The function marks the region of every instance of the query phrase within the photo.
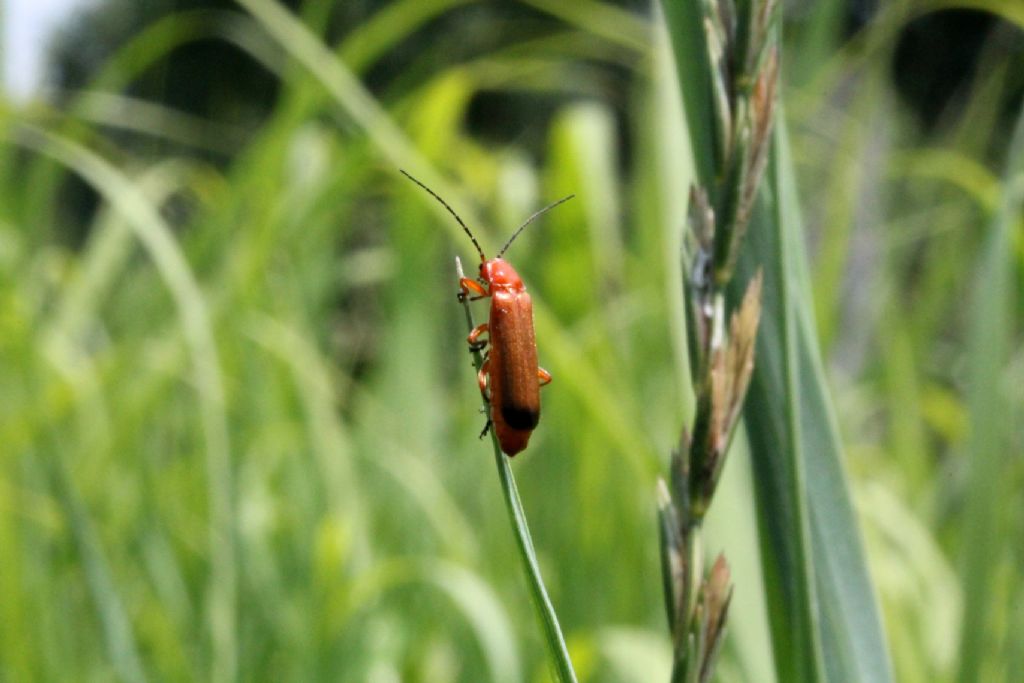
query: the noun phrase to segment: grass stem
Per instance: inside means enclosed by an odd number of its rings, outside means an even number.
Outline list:
[[[511,521],[518,551],[527,579],[530,595],[548,645],[552,662],[561,683],[576,683],[576,677],[564,638],[553,606],[544,585],[529,529],[513,475],[507,459],[500,449],[495,430],[491,429],[490,433],[496,465],[507,512]],[[472,330],[475,326],[468,299],[462,298],[468,329]],[[475,368],[479,372],[483,363],[483,356],[479,349],[471,349]],[[460,259],[456,256],[456,269],[460,279],[465,276]],[[484,398],[484,411],[489,415],[490,405]]]

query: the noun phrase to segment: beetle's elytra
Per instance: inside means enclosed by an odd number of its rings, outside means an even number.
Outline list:
[[[475,237],[462,220],[444,200],[425,185],[403,170],[403,174],[426,191],[444,206],[468,235],[480,256],[479,281],[468,278],[460,279],[460,296],[476,299],[489,297],[491,301],[488,321],[476,327],[466,338],[472,349],[483,349],[490,346],[478,375],[479,388],[490,406],[490,417],[481,437],[492,425],[502,451],[511,457],[525,449],[540,417],[540,387],[551,382],[551,375],[539,366],[535,339],[532,302],[518,273],[502,256],[521,231],[539,216],[575,196],[570,195],[534,213],[515,231],[495,258],[487,260]]]

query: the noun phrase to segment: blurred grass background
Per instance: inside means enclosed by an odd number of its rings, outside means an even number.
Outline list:
[[[453,255],[474,253],[457,226],[396,171],[404,166],[452,202],[492,253],[520,221],[545,202],[574,191],[578,196],[523,234],[509,254],[534,296],[540,359],[554,376],[531,448],[513,463],[542,566],[581,681],[666,681],[670,650],[662,608],[653,493],[688,406],[678,252],[692,161],[659,17],[646,2],[411,0],[315,1],[105,0],[75,16],[52,45],[51,89],[33,102],[0,101],[0,680],[137,680],[542,681],[549,674],[491,464],[455,293]],[[1022,155],[1009,153],[1024,94],[1024,16],[1014,0],[871,3],[833,1],[785,6],[783,95],[806,222],[815,316],[848,458],[846,463],[898,681],[1011,681],[1024,662],[1024,475],[1021,227]],[[736,595],[718,681],[773,681],[749,469],[741,448],[731,460],[704,538],[710,554],[724,548],[734,566]]]

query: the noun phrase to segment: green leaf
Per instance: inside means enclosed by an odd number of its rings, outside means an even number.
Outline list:
[[[137,638],[116,581],[116,577],[105,552],[98,532],[85,506],[80,499],[67,473],[67,464],[60,458],[49,464],[55,488],[77,547],[88,586],[103,630],[104,638],[113,668],[121,680],[133,683],[147,680],[137,646]]]
[[[823,665],[816,604],[815,570],[811,550],[804,451],[805,437],[799,427],[803,384],[800,380],[800,362],[798,354],[792,253],[784,226],[789,222],[782,214],[783,206],[777,201],[767,201],[756,213],[733,288],[739,292],[758,266],[763,263],[765,280],[761,329],[755,357],[755,368],[745,409],[755,475],[764,568],[778,680],[790,681],[815,681],[823,679]],[[778,153],[766,179],[771,187],[778,187]]]
[[[716,127],[711,86],[711,69],[700,1],[663,0],[661,4],[664,11],[670,41],[675,58],[678,80],[684,102],[687,127],[690,132],[690,142],[697,177],[710,193],[712,189],[716,163],[716,153],[714,145]]]
[[[234,485],[221,365],[205,300],[195,277],[175,239],[173,231],[135,182],[100,156],[69,139],[30,125],[18,125],[11,140],[24,148],[57,160],[83,178],[121,214],[153,261],[177,307],[183,333],[193,359],[193,372],[205,438],[210,516],[209,541],[211,564],[209,584],[210,598],[210,629],[214,656],[211,674],[212,680],[228,680],[235,677],[237,666],[236,606],[237,602],[237,568],[232,491]]]
[[[999,655],[992,650],[993,616],[990,611],[997,599],[993,592],[1009,528],[1009,512],[998,501],[1005,500],[1007,468],[1012,466],[1014,424],[1019,425],[1012,414],[1015,408],[1006,377],[1013,353],[1015,290],[1014,270],[1014,231],[1019,229],[1024,196],[1024,115],[1022,111],[1009,152],[1002,199],[989,230],[979,266],[969,318],[968,377],[968,403],[971,427],[968,442],[969,467],[963,547],[963,587],[965,602],[962,631],[959,681],[981,680],[981,665],[984,659]]]
[[[793,171],[784,127],[778,124],[774,164],[769,173],[769,188],[756,214],[741,256],[733,293],[738,299],[744,284],[760,265],[764,268],[766,292],[754,375],[745,411],[752,454],[762,537],[762,552],[777,669],[780,681],[825,679],[836,683],[891,681],[891,667],[843,467],[842,449],[817,345]]]

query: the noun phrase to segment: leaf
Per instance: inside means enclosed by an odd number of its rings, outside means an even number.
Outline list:
[[[209,538],[211,562],[210,581],[210,626],[213,654],[211,678],[221,680],[233,678],[237,667],[237,634],[236,630],[237,570],[232,492],[233,478],[221,367],[213,332],[202,291],[169,226],[135,182],[101,157],[69,139],[29,125],[19,125],[13,141],[26,148],[59,161],[84,179],[121,214],[153,261],[177,306],[183,334],[193,359],[193,370],[205,440],[210,512]]]
[[[965,602],[961,640],[959,681],[981,680],[981,665],[985,658],[995,656],[990,635],[993,631],[991,608],[996,601],[993,590],[1009,530],[1007,507],[992,501],[1006,500],[1006,471],[1012,464],[1014,424],[1019,425],[1012,414],[1016,408],[1005,376],[1013,355],[1015,290],[1014,273],[1014,231],[1019,230],[1021,211],[1024,204],[1024,114],[1022,110],[1009,152],[1002,200],[992,221],[981,258],[970,311],[967,365],[969,372],[968,403],[971,427],[968,442],[969,469],[965,509],[963,587]]]
[[[690,143],[697,176],[707,189],[711,187],[710,181],[715,175],[717,153],[714,144],[716,130],[714,106],[711,87],[712,81],[711,68],[700,2],[695,0],[674,1],[663,0],[660,4],[664,12],[683,99],[687,126],[690,133]]]
[[[762,555],[779,680],[818,680],[817,662],[823,663],[822,679],[838,683],[891,681],[891,666],[845,476],[842,449],[816,341],[792,166],[784,126],[778,125],[769,191],[762,198],[742,252],[733,294],[742,294],[739,284],[752,276],[758,266],[764,267],[765,287],[761,336],[756,355],[756,366],[745,412],[753,462],[762,537]],[[792,320],[786,324],[787,308]]]

